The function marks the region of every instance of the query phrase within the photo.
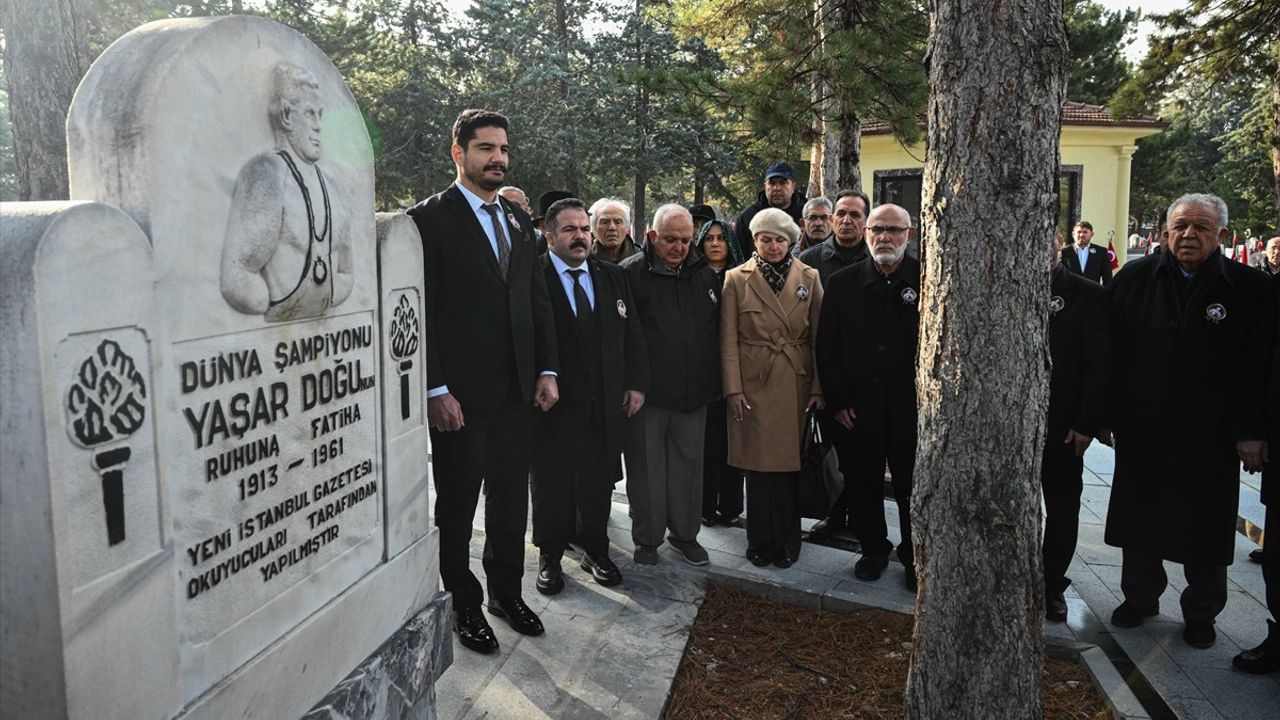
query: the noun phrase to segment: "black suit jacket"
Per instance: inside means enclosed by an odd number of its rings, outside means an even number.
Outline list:
[[[624,417],[622,406],[625,390],[634,390],[647,393],[649,388],[647,347],[626,274],[620,267],[591,257],[586,260],[595,298],[593,348],[585,344],[567,295],[549,256],[544,254],[537,262],[548,289],[555,323],[560,369],[558,381],[560,400],[549,412],[536,414],[534,451],[535,467],[545,470],[576,468],[581,458],[584,429],[589,422],[602,422],[606,442],[605,457],[615,461],[622,450]],[[598,417],[592,418],[592,398],[598,403]]]
[[[429,389],[446,385],[465,411],[469,409],[492,410],[505,405],[515,383],[524,401],[531,404],[534,384],[540,371],[559,371],[554,323],[544,275],[536,270],[536,246],[531,219],[522,210],[499,196],[502,209],[515,220],[511,225],[511,253],[507,280],[502,278],[493,249],[470,206],[455,184],[408,210],[420,230],[424,252],[426,307],[425,338]]]
[[[1075,245],[1071,244],[1063,248],[1061,255],[1061,262],[1068,270],[1089,280],[1106,285],[1111,282],[1113,273],[1109,253],[1107,249],[1091,243],[1086,266],[1081,268]]]
[[[1068,431],[1072,429],[1095,438],[1105,423],[1109,376],[1111,369],[1111,334],[1108,298],[1104,288],[1059,266],[1052,272],[1049,335],[1052,367],[1046,443],[1051,446],[1062,443]]]

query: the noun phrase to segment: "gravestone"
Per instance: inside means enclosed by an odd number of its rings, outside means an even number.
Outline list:
[[[449,597],[439,590],[437,537],[429,518],[421,241],[408,218],[374,215],[372,148],[359,109],[337,70],[313,44],[287,27],[259,18],[227,17],[163,21],[140,27],[110,46],[86,73],[68,115],[71,198],[93,202],[58,211],[72,218],[93,211],[131,219],[132,243],[143,237],[146,263],[81,267],[85,253],[64,261],[71,302],[24,298],[35,314],[6,320],[5,333],[30,320],[60,361],[31,393],[60,399],[61,418],[42,413],[48,469],[34,477],[56,488],[75,478],[73,495],[26,499],[55,518],[38,553],[12,552],[35,566],[42,551],[68,563],[23,597],[51,597],[115,578],[115,593],[98,593],[90,610],[70,604],[71,615],[106,610],[146,624],[157,610],[147,649],[157,648],[155,675],[135,674],[117,690],[147,697],[146,711],[128,712],[90,699],[87,712],[68,700],[68,717],[300,717],[313,708],[343,706],[326,695],[337,687],[397,701],[362,705],[368,717],[418,717],[431,713],[431,684],[450,662]],[[66,678],[67,695],[116,686],[116,636],[104,631],[86,680]],[[69,330],[61,314],[94,302],[113,308],[123,283],[140,298],[120,320],[83,319]],[[24,631],[9,636],[10,618],[30,618],[5,596],[6,682],[11,648],[28,656],[34,647]],[[59,258],[56,242],[30,229],[22,235],[40,258]],[[145,571],[165,593],[135,597],[131,583]],[[68,644],[51,635],[39,642],[58,651],[67,674],[74,668]],[[68,428],[56,443],[47,428],[56,419]],[[99,478],[91,493],[84,472]],[[4,511],[13,510],[6,481]],[[96,230],[78,242],[98,242]]]

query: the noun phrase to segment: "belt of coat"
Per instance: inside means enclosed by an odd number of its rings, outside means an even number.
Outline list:
[[[762,384],[767,381],[773,367],[779,356],[785,356],[798,376],[805,376],[809,374],[806,365],[801,359],[799,349],[809,344],[808,339],[778,340],[762,340],[740,339],[741,343],[748,346],[768,348],[771,352],[768,362],[760,369],[759,380]]]

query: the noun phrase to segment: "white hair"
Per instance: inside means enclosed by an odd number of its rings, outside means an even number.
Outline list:
[[[692,225],[692,217],[690,212],[684,205],[677,203],[668,203],[658,207],[653,215],[652,227],[656,232],[667,220],[676,215],[682,215],[690,220]]]
[[[802,217],[807,216],[812,208],[817,207],[822,207],[829,211],[833,211],[833,205],[831,201],[826,198],[821,196],[817,196],[809,199],[802,208]]]
[[[1211,208],[1218,214],[1218,230],[1224,229],[1228,226],[1229,218],[1229,210],[1225,201],[1215,195],[1203,193],[1188,193],[1174,200],[1168,208],[1166,218],[1171,219],[1175,209],[1183,205],[1193,204],[1206,206]]]
[[[629,228],[631,224],[631,208],[629,203],[622,199],[605,197],[597,200],[590,206],[588,212],[590,224],[594,229],[598,212],[610,207],[613,207],[621,210],[624,216],[624,226]]]

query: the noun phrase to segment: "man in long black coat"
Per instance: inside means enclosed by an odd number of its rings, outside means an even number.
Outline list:
[[[883,500],[884,468],[888,463],[899,515],[901,540],[896,552],[905,569],[904,582],[913,592],[916,586],[909,510],[917,439],[916,356],[919,320],[920,263],[906,254],[912,230],[909,213],[897,205],[884,204],[869,214],[865,233],[870,257],[834,273],[824,285],[825,292],[816,339],[816,362],[828,410],[835,420],[833,438],[862,555],[853,570],[856,578],[876,581],[887,566],[892,544],[888,539]]]
[[[1051,274],[1050,317],[1050,348],[1052,367],[1046,441],[1042,456],[1041,482],[1046,511],[1044,536],[1042,548],[1047,620],[1065,621],[1067,612],[1064,593],[1071,581],[1065,576],[1077,544],[1080,501],[1083,485],[1083,454],[1094,437],[1098,437],[1105,421],[1109,374],[1111,370],[1111,335],[1108,299],[1102,287],[1068,271],[1061,263],[1062,236],[1056,238]]]
[[[470,568],[471,527],[482,481],[485,488],[485,544],[483,564],[487,578],[490,612],[507,620],[520,634],[541,635],[544,627],[521,597],[533,408],[550,409],[559,397],[555,376],[558,366],[554,323],[544,275],[536,271],[536,249],[531,220],[523,210],[496,194],[506,177],[508,155],[507,118],[491,111],[465,110],[454,124],[451,154],[457,168],[457,181],[409,211],[421,234],[424,249],[428,410],[437,496],[435,520],[440,532],[441,580],[454,599],[455,627],[464,646],[487,654],[499,649],[496,637],[480,610],[484,592]]]
[[[1108,285],[1112,280],[1112,269],[1110,251],[1092,243],[1094,232],[1091,223],[1082,220],[1073,228],[1074,245],[1061,251],[1061,261],[1068,270],[1093,282]]]
[[[533,509],[533,540],[540,550],[537,590],[552,596],[565,587],[560,562],[567,543],[572,540],[584,551],[579,565],[603,585],[617,585],[623,576],[609,556],[606,530],[614,484],[621,478],[620,463],[625,419],[636,414],[643,405],[648,386],[648,361],[645,340],[625,272],[616,265],[589,256],[593,236],[585,203],[573,198],[556,201],[546,212],[544,229],[549,252],[538,260],[548,286],[556,327],[560,365],[558,380],[560,399],[554,407],[535,418],[532,487]]]
[[[1118,385],[1112,400],[1117,463],[1106,527],[1106,543],[1123,549],[1122,581],[1123,603],[1112,613],[1112,625],[1131,628],[1159,612],[1159,599],[1167,584],[1162,560],[1182,563],[1188,586],[1181,596],[1185,640],[1194,647],[1209,647],[1217,640],[1213,622],[1227,602],[1226,568],[1233,560],[1241,461],[1249,473],[1261,469],[1266,451],[1263,395],[1234,389],[1222,381],[1220,374],[1267,364],[1273,312],[1268,281],[1259,270],[1226,260],[1220,251],[1229,213],[1221,198],[1196,193],[1178,198],[1170,207],[1167,252],[1128,264],[1112,283],[1112,312],[1117,368],[1147,367],[1142,376]]]

